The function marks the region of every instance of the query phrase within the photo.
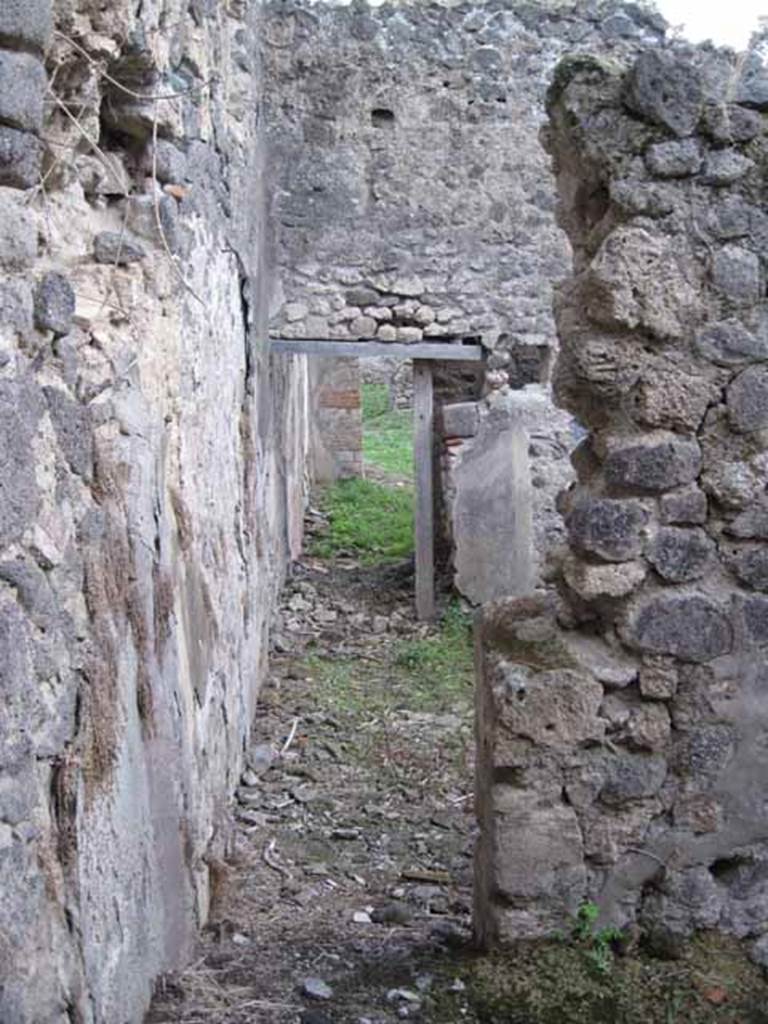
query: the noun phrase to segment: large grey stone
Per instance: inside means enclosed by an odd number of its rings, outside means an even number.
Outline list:
[[[0,124],[0,186],[23,189],[28,189],[40,183],[43,152],[42,144],[35,134]]]
[[[606,480],[612,488],[644,492],[662,492],[691,482],[697,478],[701,468],[701,453],[697,441],[665,432],[659,431],[635,437],[619,438],[612,440],[603,463]]]
[[[97,262],[123,266],[139,261],[145,258],[147,254],[143,246],[127,232],[102,231],[94,238],[94,257]]]
[[[49,41],[53,23],[51,0],[3,0],[2,18],[0,20],[0,45],[15,49],[32,49],[40,52],[45,49]]]
[[[624,99],[628,108],[645,119],[664,126],[680,137],[690,134],[696,126],[703,105],[703,89],[701,75],[697,68],[671,54],[649,49],[635,63],[628,78]]]
[[[768,427],[768,366],[761,365],[749,367],[743,371],[732,381],[727,390],[727,400],[728,418],[732,429],[742,433],[750,433]]]
[[[0,337],[10,329],[14,334],[23,338],[28,337],[33,328],[33,302],[31,290],[27,282],[16,278],[5,280],[0,280]]]
[[[567,518],[567,528],[571,544],[577,550],[590,555],[596,555],[608,561],[622,562],[637,557],[642,550],[642,531],[648,521],[648,512],[639,502],[628,500],[618,500],[583,498],[577,502]]]
[[[25,53],[4,51],[0,50],[0,122],[24,130],[37,131],[41,130],[43,119],[43,100],[47,82],[47,77],[43,65],[37,58]]]
[[[659,508],[661,521],[666,524],[700,525],[706,522],[708,506],[706,494],[695,484],[661,495]]]
[[[701,577],[713,566],[717,548],[713,540],[702,529],[685,529],[671,526],[660,528],[645,554],[659,575],[668,581],[676,583],[692,581]]]
[[[681,775],[696,778],[719,775],[733,754],[735,736],[732,726],[721,724],[707,724],[690,730],[678,735],[674,757],[675,768]]]
[[[629,179],[611,180],[610,187],[610,193],[612,201],[633,215],[644,215],[652,217],[661,217],[671,212],[675,207],[675,196],[671,187],[654,183],[640,182]]]
[[[34,313],[36,326],[42,330],[49,330],[58,335],[64,335],[70,332],[76,303],[74,290],[66,277],[56,272],[49,272],[43,276],[36,289],[34,300]]]
[[[661,178],[679,178],[691,176],[698,172],[702,164],[702,157],[699,143],[693,139],[685,139],[662,142],[650,146],[645,155],[646,165],[651,173]]]
[[[768,336],[759,336],[750,332],[738,320],[732,319],[708,324],[696,334],[695,343],[698,352],[705,358],[718,365],[729,367],[751,362],[768,360]]]
[[[0,234],[0,266],[16,270],[23,269],[30,265],[37,255],[37,230],[34,216],[29,209],[23,206],[17,193],[11,190],[0,188],[0,223],[2,227]]]
[[[667,764],[665,758],[658,754],[638,754],[623,754],[607,760],[605,768],[605,780],[599,792],[600,801],[610,806],[620,806],[626,803],[652,797],[659,791],[667,775]]]
[[[717,602],[702,594],[688,592],[641,595],[629,608],[621,628],[622,639],[632,648],[652,654],[670,654],[685,661],[706,662],[730,651],[733,639],[731,623],[727,614]]]
[[[4,547],[19,540],[27,527],[35,518],[39,499],[33,452],[33,445],[42,408],[41,395],[31,383],[18,381],[0,381],[0,546]]]
[[[740,76],[736,88],[734,98],[737,103],[762,111],[768,110],[768,69],[756,52],[746,56],[740,66]]]
[[[747,638],[752,644],[761,645],[768,644],[768,598],[756,594],[741,597],[737,603],[738,613],[741,619]]]
[[[768,591],[768,545],[751,544],[744,547],[735,552],[729,559],[729,563],[733,571],[740,581],[752,589],[763,591]]]
[[[187,159],[185,153],[169,140],[158,139],[153,150],[151,146],[147,156],[148,169],[155,171],[157,179],[160,183],[180,184],[187,179]]]
[[[726,533],[740,539],[753,539],[768,540],[768,500],[763,498],[735,517],[725,528]]]
[[[734,143],[751,141],[762,129],[762,121],[758,112],[733,104],[710,104],[705,109],[703,121],[704,129],[715,142],[722,143]]]
[[[49,412],[59,444],[72,472],[88,480],[92,478],[93,464],[93,435],[89,408],[72,399],[61,389],[48,386],[43,389]]]
[[[705,184],[717,186],[729,185],[741,178],[754,166],[754,162],[733,149],[725,149],[712,152],[707,157],[701,177],[701,181]]]
[[[742,304],[756,303],[760,297],[762,288],[761,281],[760,263],[757,255],[749,250],[735,245],[728,245],[714,253],[712,264],[712,281],[716,288],[735,303]]]

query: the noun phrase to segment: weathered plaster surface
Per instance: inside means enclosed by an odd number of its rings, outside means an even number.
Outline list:
[[[243,3],[213,4],[157,0],[136,4],[29,0],[0,10],[0,113],[0,690],[0,1019],[11,1024],[141,1020],[156,974],[182,963],[209,904],[209,864],[222,854],[225,802],[236,783],[266,654],[266,625],[286,559],[300,544],[306,445],[306,382],[302,365],[272,364],[264,346],[267,299],[263,150],[256,121],[259,91],[256,12]]]

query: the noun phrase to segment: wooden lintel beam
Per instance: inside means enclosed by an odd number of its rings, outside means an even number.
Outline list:
[[[479,362],[484,358],[482,345],[419,342],[410,344],[368,341],[350,342],[330,340],[273,338],[269,340],[270,349],[275,352],[325,357],[342,357],[355,358],[378,357],[393,357],[407,359],[446,361]]]

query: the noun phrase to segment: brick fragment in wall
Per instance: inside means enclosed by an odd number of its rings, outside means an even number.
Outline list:
[[[361,399],[359,390],[329,390],[327,389],[322,391],[319,399],[319,403],[322,408],[334,409],[355,409],[360,408],[361,403]]]

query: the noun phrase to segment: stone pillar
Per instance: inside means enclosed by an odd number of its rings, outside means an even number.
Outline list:
[[[560,220],[574,248],[574,274],[557,296],[561,352],[555,376],[559,399],[590,431],[573,456],[578,479],[563,502],[570,545],[557,570],[558,592],[540,600],[509,601],[487,609],[478,630],[480,840],[477,929],[485,942],[546,933],[586,898],[599,902],[604,918],[621,927],[631,921],[680,937],[710,927],[755,940],[755,957],[768,963],[768,850],[764,794],[768,783],[768,671],[764,650],[768,640],[768,304],[766,300],[768,221],[764,192],[768,160],[768,73],[755,56],[740,63],[724,52],[648,50],[628,69],[585,56],[560,63],[550,90],[548,140],[560,196]]]

